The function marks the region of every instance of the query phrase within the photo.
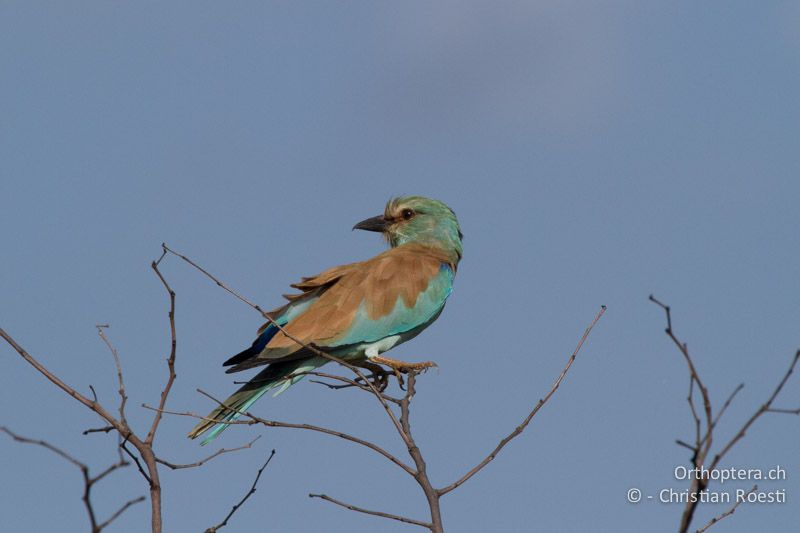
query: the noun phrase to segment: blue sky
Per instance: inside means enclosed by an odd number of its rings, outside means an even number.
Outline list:
[[[155,402],[163,384],[168,337],[165,295],[148,265],[167,241],[267,308],[277,306],[289,283],[333,265],[370,257],[384,248],[377,236],[350,232],[353,223],[378,213],[391,196],[416,193],[441,199],[457,211],[465,236],[465,256],[448,307],[434,327],[391,353],[406,360],[435,359],[441,368],[420,378],[414,426],[435,484],[450,483],[486,454],[546,392],[601,303],[607,311],[557,395],[495,462],[442,503],[447,531],[674,531],[682,509],[677,505],[625,502],[626,490],[684,489],[671,473],[689,457],[673,440],[691,436],[685,363],[663,333],[664,315],[646,299],[651,292],[674,306],[676,330],[688,344],[718,406],[741,380],[747,385],[727,414],[718,438],[725,441],[769,394],[799,346],[800,194],[800,10],[794,2],[597,2],[376,2],[106,3],[4,2],[0,8],[0,222],[3,229],[2,327],[50,368],[84,392],[91,383],[103,400],[115,406],[115,368],[93,325],[106,322],[123,359],[133,424],[142,429],[151,415],[137,406]],[[336,439],[286,430],[233,428],[217,444],[234,447],[262,434],[254,449],[218,459],[200,470],[163,473],[167,531],[200,530],[219,521],[246,489],[271,448],[278,451],[256,494],[232,520],[230,531],[406,531],[412,527],[360,516],[306,496],[319,491],[365,507],[425,517],[424,500],[410,479],[377,456]],[[224,396],[233,386],[219,364],[250,343],[261,318],[172,258],[162,268],[177,292],[178,380],[169,406],[204,413],[212,407],[196,387]],[[115,458],[113,438],[79,433],[98,421],[27,366],[8,346],[0,349],[0,423],[26,435],[49,439],[100,469]],[[46,452],[0,438],[0,511],[9,530],[84,529],[79,473]],[[800,520],[797,417],[763,417],[722,466],[787,468],[787,504],[742,506],[718,531],[792,531]],[[326,425],[377,440],[400,454],[403,450],[377,406],[354,391],[335,393],[305,382],[254,409],[261,416]],[[192,421],[168,417],[157,445],[168,461],[191,462],[209,452],[184,438]],[[104,482],[95,499],[101,515],[146,490],[136,471],[129,469]],[[111,530],[143,531],[149,518],[144,504],[124,516]],[[798,408],[800,387],[794,379],[780,405]],[[697,527],[726,507],[710,505],[700,508]]]

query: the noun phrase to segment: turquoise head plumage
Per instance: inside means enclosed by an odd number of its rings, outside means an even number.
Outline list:
[[[453,210],[440,201],[420,196],[396,197],[387,203],[384,214],[363,221],[355,225],[354,229],[382,232],[392,247],[413,243],[439,248],[449,254],[454,265],[461,259],[463,252],[462,242],[463,236],[456,216]]]

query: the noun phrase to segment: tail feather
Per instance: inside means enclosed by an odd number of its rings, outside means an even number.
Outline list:
[[[202,441],[202,445],[209,443],[252,406],[259,399],[267,392],[277,388],[274,394],[276,396],[284,391],[304,377],[303,373],[311,371],[325,364],[327,360],[318,356],[306,359],[272,364],[260,372],[222,403],[225,404],[215,409],[191,430],[187,437],[194,439],[211,429],[209,435]]]

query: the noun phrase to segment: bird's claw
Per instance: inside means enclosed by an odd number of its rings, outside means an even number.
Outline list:
[[[381,393],[385,391],[389,384],[389,375],[384,371],[382,369],[380,373],[373,373],[370,377],[370,381],[377,391]]]
[[[434,361],[412,362],[407,362],[393,359],[381,356],[371,358],[373,362],[385,365],[392,369],[393,372],[398,381],[402,382],[402,378],[401,374],[406,374],[410,372],[423,372],[430,368],[439,367]]]

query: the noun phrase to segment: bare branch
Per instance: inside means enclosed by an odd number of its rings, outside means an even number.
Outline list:
[[[176,416],[189,417],[200,420],[216,423],[223,423],[233,425],[255,425],[259,422],[255,420],[227,420],[223,418],[216,418],[198,415],[198,414],[186,411],[182,412],[156,408],[146,404],[142,404],[142,407],[149,410],[159,411],[163,414],[167,414]],[[246,413],[242,413],[242,415],[246,415]]]
[[[145,479],[148,483],[148,484],[152,486],[153,482],[150,476],[145,470],[139,460],[139,458],[128,449],[126,445],[126,441],[121,442],[118,447],[123,450],[133,460],[137,467],[140,473]]]
[[[740,383],[733,391],[730,395],[726,400],[723,405],[716,417],[712,422],[712,426],[716,426],[719,421],[724,413],[727,409],[736,395],[744,388],[744,383]]]
[[[694,402],[694,386],[695,382],[694,377],[690,373],[689,380],[689,391],[687,397],[687,403],[688,403],[694,424],[695,432],[695,440],[694,453],[692,461],[696,461],[698,453],[700,452],[702,442],[701,435],[701,421],[697,413]]]
[[[256,492],[258,482],[262,474],[272,459],[276,452],[273,449],[263,466],[258,471],[254,481],[250,489],[244,497],[236,504],[234,506],[222,522],[215,526],[208,528],[204,533],[215,533],[220,529],[226,526],[228,522],[233,515],[247,500],[250,496]]]
[[[800,415],[800,408],[796,409],[773,408],[769,408],[766,412],[782,414],[789,414]]]
[[[186,256],[169,248],[166,243],[162,243],[162,248],[164,252],[157,262],[153,262],[157,266],[166,253],[170,253],[180,258],[198,270],[211,280],[218,286],[226,291],[247,305],[259,312],[265,318],[278,327],[269,317],[268,313],[263,310],[260,306],[252,302],[234,290],[229,287],[213,275],[202,267]]]
[[[90,400],[50,371],[16,342],[13,338],[0,327],[0,336],[26,361],[51,382],[74,399],[96,413],[118,432],[123,439],[125,443],[130,442],[141,455],[145,463],[148,473],[145,477],[149,480],[151,508],[151,524],[153,533],[161,533],[162,528],[161,509],[161,489],[158,476],[157,463],[155,462],[150,442],[145,442],[135,435],[127,424],[113,416],[103,405],[99,403],[92,387],[94,399]],[[139,464],[141,472],[145,472]]]
[[[707,530],[712,526],[722,520],[728,516],[732,515],[743,501],[745,501],[748,496],[757,490],[757,485],[754,485],[744,496],[743,498],[737,500],[735,504],[729,509],[718,516],[713,518],[705,525],[696,531],[696,533],[703,533]]]
[[[361,445],[381,455],[408,473],[414,476],[414,470],[402,461],[381,447],[371,442],[340,431],[309,424],[297,424],[264,419],[248,413],[245,415],[250,417],[254,420],[268,427],[277,427],[308,430],[333,436]]]
[[[700,391],[703,402],[707,430],[713,426],[713,418],[710,398],[707,388],[702,381],[691,357],[686,343],[682,343],[675,335],[672,327],[671,312],[670,307],[662,303],[651,294],[649,299],[664,310],[667,321],[667,327],[665,331],[684,357],[690,372],[691,379],[696,383]],[[703,442],[706,454],[711,446],[712,433],[707,431]],[[695,418],[697,418],[692,399],[690,402]],[[692,397],[690,392],[690,398]]]
[[[671,308],[657,299],[651,294],[648,299],[664,310],[667,322],[666,333],[680,351],[689,369],[690,379],[689,393],[687,398],[694,423],[695,431],[695,445],[693,449],[692,463],[696,469],[703,466],[712,444],[715,420],[718,420],[720,415],[715,419],[712,413],[711,403],[708,391],[697,371],[688,349],[687,344],[680,341],[676,336],[672,327]],[[708,487],[709,479],[702,476],[696,476],[691,479],[689,490],[693,497],[688,500],[683,510],[679,531],[683,533],[687,532],[701,498],[696,496]],[[695,383],[699,389],[703,402],[705,418],[705,429],[701,431],[701,422],[694,405],[694,389]]]
[[[401,412],[400,420],[404,431],[408,437],[407,444],[407,450],[416,467],[415,479],[420,486],[427,500],[431,514],[431,524],[430,528],[433,533],[442,533],[443,529],[440,505],[441,493],[434,488],[427,474],[427,466],[421,451],[413,438],[410,421],[410,404],[415,392],[417,371],[409,371],[407,377],[407,387],[406,392],[400,404]]]
[[[260,437],[259,435],[247,444],[234,448],[229,449],[223,448],[205,458],[194,463],[186,464],[175,464],[167,461],[160,458],[156,457],[157,462],[166,466],[173,470],[198,467],[221,455],[242,450],[251,448],[252,446]]]
[[[740,440],[744,437],[747,431],[758,418],[770,411],[772,404],[780,393],[793,372],[800,358],[800,349],[795,354],[788,369],[765,404],[764,404],[748,419],[738,432],[722,449],[714,458],[712,462],[711,469],[715,468],[728,451]]]
[[[175,365],[177,342],[175,320],[175,301],[176,295],[164,277],[159,270],[158,266],[160,262],[167,253],[166,247],[162,246],[163,250],[161,255],[158,260],[152,262],[151,267],[158,277],[168,294],[170,305],[168,315],[171,339],[169,355],[167,359],[168,371],[169,375],[165,386],[160,397],[159,408],[163,409],[165,405],[172,386],[176,378]],[[145,439],[145,443],[152,444],[156,432],[162,416],[161,412],[157,411],[154,416],[150,429]]]
[[[127,502],[119,509],[113,514],[105,521],[98,526],[98,531],[103,529],[109,525],[115,520],[130,507],[145,500],[145,496],[140,496],[140,497],[132,499]]]
[[[343,432],[319,426],[304,423],[300,424],[269,420],[256,416],[249,412],[243,412],[235,409],[222,402],[204,391],[198,389],[198,392],[211,399],[219,405],[268,427],[278,427],[294,429],[302,429],[331,435],[366,447],[376,452],[398,466],[411,475],[415,475],[414,470],[387,451],[376,444]]]
[[[18,442],[40,446],[56,454],[78,468],[81,472],[84,483],[84,490],[82,499],[88,515],[91,527],[92,533],[99,533],[131,506],[144,500],[143,496],[127,502],[107,520],[98,525],[91,498],[91,491],[94,485],[116,470],[125,467],[130,464],[122,460],[111,465],[94,477],[90,476],[89,467],[66,452],[46,441],[28,438],[17,434],[5,427],[0,427],[0,431],[5,433]]]
[[[380,517],[390,519],[431,529],[433,524],[421,521],[393,514],[377,511],[369,510],[340,501],[324,494],[309,494],[309,498],[318,498],[336,504],[349,510]]]
[[[16,342],[10,335],[0,328],[0,336],[26,361],[50,381],[74,399],[99,415],[105,422],[106,426],[84,430],[84,435],[92,433],[116,431],[119,436],[118,452],[121,462],[126,464],[123,453],[128,455],[135,463],[139,471],[148,483],[150,491],[152,533],[162,533],[161,490],[158,466],[159,462],[171,468],[187,468],[194,465],[177,465],[157,458],[153,449],[153,442],[163,414],[169,394],[176,378],[175,365],[177,341],[175,321],[175,309],[176,295],[159,269],[159,265],[168,252],[165,246],[158,259],[152,262],[151,267],[161,282],[169,297],[169,309],[168,316],[171,341],[167,362],[168,378],[160,396],[160,400],[148,432],[144,440],[136,435],[130,427],[125,415],[125,410],[127,399],[119,354],[105,334],[108,324],[97,325],[98,333],[111,351],[116,365],[120,399],[119,414],[118,418],[111,414],[98,400],[94,387],[90,386],[91,399],[82,394],[50,371]],[[138,500],[131,500],[122,507],[107,521],[102,525],[110,523]],[[198,462],[202,464],[211,459],[210,457]],[[228,451],[219,451],[214,457]]]
[[[371,388],[362,382],[360,378],[352,379],[337,375],[316,371],[309,371],[296,374],[299,376],[304,375],[315,376],[342,382],[344,384],[338,385],[334,385],[323,381],[315,380],[309,380],[310,382],[319,384],[333,390],[340,390],[348,388],[355,388],[372,394]],[[387,394],[380,392],[381,396],[388,402],[399,405],[401,400]],[[386,376],[392,375],[384,370]],[[376,385],[379,391],[382,389]],[[379,376],[377,379],[381,379]],[[373,379],[373,385],[375,384]]]
[[[555,393],[575,360],[578,353],[594,327],[606,310],[606,306],[601,306],[601,309],[584,332],[576,348],[568,360],[566,365],[545,397],[539,400],[532,410],[523,421],[520,425],[515,428],[508,436],[501,440],[492,452],[477,465],[458,480],[451,484],[438,490],[439,496],[444,495],[459,487],[482,469],[497,456],[500,451],[513,439],[522,433],[534,417],[539,411]]]
[[[124,438],[123,447],[126,442],[130,442],[135,447],[144,455],[149,447],[131,431],[129,427],[118,420],[111,414],[96,400],[90,400],[81,394],[50,371],[16,342],[13,338],[0,328],[0,334],[17,352],[21,356],[38,371],[54,384],[76,400],[100,416]],[[161,529],[160,496],[160,487],[157,481],[157,468],[154,460],[147,464],[149,475],[145,474],[141,466],[136,458],[137,465],[148,480],[151,490],[152,524],[154,533],[160,533]],[[134,458],[133,454],[126,450]]]
[[[98,428],[91,428],[83,431],[82,433],[83,435],[87,435],[93,433],[108,433],[113,430],[116,429],[112,426],[104,426],[106,427]]]
[[[33,357],[23,348],[9,335],[0,327],[0,336],[27,362],[54,384],[76,400],[97,413],[116,429],[121,432],[125,432],[122,424],[112,415],[105,410],[96,400],[90,400],[52,373],[37,360]]]
[[[32,444],[43,447],[58,455],[80,469],[89,469],[86,465],[75,458],[66,452],[55,446],[43,440],[33,439],[21,436],[13,432],[3,425],[0,430],[10,436],[14,440],[21,443]]]
[[[670,307],[650,295],[649,299],[665,311],[667,322],[666,333],[682,354],[687,364],[690,375],[690,385],[688,399],[695,427],[695,446],[690,446],[678,439],[677,443],[693,450],[692,465],[698,469],[705,468],[710,471],[715,470],[725,456],[745,435],[747,431],[758,418],[769,412],[795,412],[790,410],[774,410],[771,406],[780,393],[792,374],[800,358],[800,349],[796,352],[789,367],[767,401],[756,410],[740,429],[722,448],[713,458],[707,468],[705,465],[710,453],[715,428],[735,397],[744,387],[743,383],[738,385],[726,399],[716,417],[712,417],[712,410],[708,392],[699,376],[686,345],[678,340],[672,328]],[[692,497],[687,501],[682,514],[679,533],[686,533],[689,529],[697,507],[701,501],[700,497]],[[701,422],[694,408],[693,397],[693,388],[695,383],[700,390],[704,402],[705,418],[705,426],[701,433]],[[695,496],[708,488],[710,478],[703,476],[694,476],[690,482],[689,493]],[[734,512],[740,502],[727,512],[714,519],[698,531],[704,531],[718,521]]]
[[[100,324],[95,326],[100,337],[109,349],[113,357],[117,371],[118,383],[118,393],[120,396],[120,404],[119,408],[120,420],[123,425],[128,426],[125,414],[125,408],[127,400],[123,377],[121,362],[120,358],[116,349],[105,334],[103,330],[111,326],[108,324]]]

